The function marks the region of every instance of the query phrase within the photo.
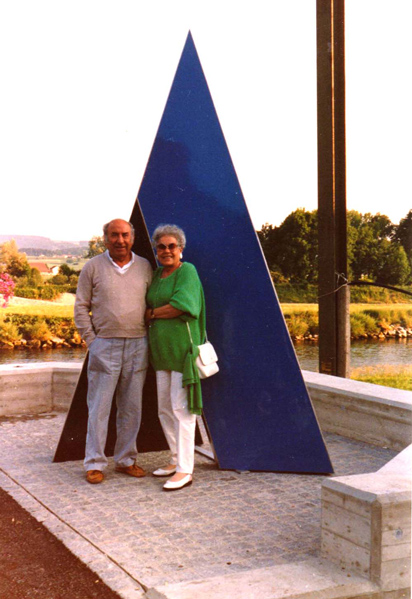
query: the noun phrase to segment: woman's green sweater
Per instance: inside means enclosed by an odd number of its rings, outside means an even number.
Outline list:
[[[202,405],[200,383],[194,361],[198,353],[197,346],[205,341],[205,305],[203,289],[195,267],[191,264],[184,262],[181,267],[165,278],[161,278],[163,267],[158,268],[155,272],[152,283],[147,294],[147,303],[150,308],[156,308],[169,304],[184,313],[180,316],[170,319],[154,319],[149,328],[150,361],[156,371],[161,370],[169,370],[183,373],[183,383],[188,389],[189,410],[193,413],[201,413]],[[186,322],[189,322],[194,348],[191,344]]]

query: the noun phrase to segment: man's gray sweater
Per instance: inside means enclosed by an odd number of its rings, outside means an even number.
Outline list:
[[[108,256],[104,253],[93,258],[85,264],[80,275],[77,289],[74,315],[76,327],[89,347],[95,337],[112,338],[112,337],[135,338],[146,336],[144,317],[146,306],[146,293],[152,279],[152,269],[149,262],[140,256],[134,255],[134,261],[125,273],[120,273],[111,262]]]

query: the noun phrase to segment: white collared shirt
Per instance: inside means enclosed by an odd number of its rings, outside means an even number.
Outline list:
[[[112,258],[110,255],[109,250],[104,251],[107,255],[110,261],[113,265],[120,273],[121,274],[125,274],[130,267],[133,263],[135,258],[135,255],[132,251],[132,257],[130,261],[122,267],[117,264]]]

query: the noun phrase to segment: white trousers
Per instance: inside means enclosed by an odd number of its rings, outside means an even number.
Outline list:
[[[156,374],[158,397],[158,412],[160,422],[172,455],[170,463],[176,464],[176,472],[192,474],[194,466],[194,458],[196,415],[189,412],[187,398],[187,391],[182,385],[182,373],[171,371],[157,371]]]

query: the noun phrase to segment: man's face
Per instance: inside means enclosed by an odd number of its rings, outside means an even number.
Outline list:
[[[114,220],[109,226],[107,237],[105,240],[105,245],[109,252],[112,259],[116,262],[126,263],[130,258],[132,245],[134,240],[133,239],[130,226],[126,221],[120,220]]]

